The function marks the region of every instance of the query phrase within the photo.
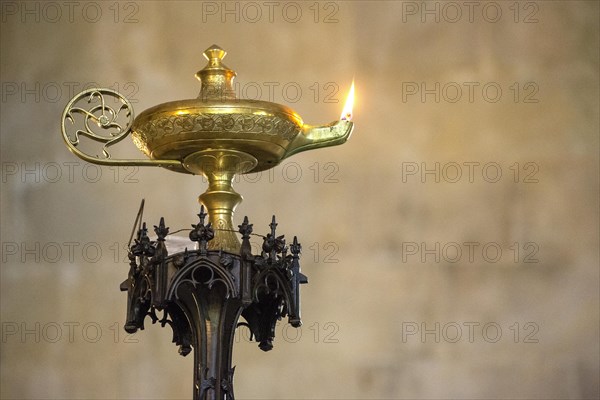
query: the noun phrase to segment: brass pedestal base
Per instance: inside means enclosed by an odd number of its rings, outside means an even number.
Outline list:
[[[256,158],[249,154],[235,150],[227,149],[210,149],[192,153],[183,160],[184,167],[195,174],[202,174],[208,181],[208,189],[199,196],[199,202],[206,207],[211,225],[215,231],[215,237],[208,245],[209,250],[221,250],[236,254],[240,253],[240,243],[235,232],[233,221],[233,215],[236,208],[242,201],[243,197],[233,189],[232,183],[236,174],[242,174],[248,172],[254,168],[258,162]]]

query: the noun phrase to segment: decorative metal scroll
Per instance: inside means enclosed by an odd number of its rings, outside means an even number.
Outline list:
[[[112,159],[110,151],[111,147],[130,135],[135,118],[133,108],[129,100],[115,90],[104,88],[93,88],[81,92],[72,98],[65,108],[62,117],[62,130],[63,138],[68,147],[74,154],[88,162],[103,165],[150,166],[180,166],[181,162],[174,160],[122,159]],[[101,155],[93,155],[85,153],[78,148],[82,137],[104,144],[101,148]]]

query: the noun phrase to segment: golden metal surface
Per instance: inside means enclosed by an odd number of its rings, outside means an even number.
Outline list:
[[[151,108],[143,112],[135,119],[132,129],[132,135],[135,145],[150,158],[156,160],[182,160],[190,154],[203,149],[231,149],[247,153],[259,160],[252,173],[271,168],[277,165],[284,159],[301,151],[340,144],[346,141],[351,133],[353,124],[349,121],[335,121],[325,126],[312,126],[305,124],[297,113],[286,106],[264,101],[237,99],[233,90],[233,79],[237,74],[223,64],[222,59],[227,53],[215,45],[203,52],[208,62],[207,66],[196,74],[202,85],[198,98],[164,103]],[[179,172],[194,173],[182,166],[173,168]]]
[[[210,222],[215,231],[215,238],[208,243],[208,249],[222,250],[238,254],[241,247],[233,223],[233,214],[235,209],[243,200],[242,196],[234,190],[232,184],[235,174],[241,174],[253,169],[257,164],[257,160],[249,154],[229,149],[210,149],[196,152],[189,155],[185,158],[183,163],[186,169],[196,174],[202,174],[208,181],[209,185],[207,190],[199,196],[199,202],[203,204],[208,211]]]
[[[160,166],[168,168],[179,167],[181,163],[177,160],[164,159],[160,160],[136,159],[112,159],[107,148],[119,142],[130,134],[134,118],[134,112],[131,103],[122,95],[114,90],[103,88],[92,88],[79,93],[71,99],[65,108],[62,116],[61,129],[63,138],[70,151],[80,158],[88,162],[101,165],[138,166]],[[77,148],[80,143],[81,135],[94,141],[104,143],[102,149],[103,157],[90,155]],[[76,121],[78,115],[79,117],[81,129],[76,129]]]
[[[216,231],[210,246],[237,253],[240,245],[237,236],[233,233],[232,214],[242,198],[232,187],[231,183],[235,174],[261,171],[276,166],[284,159],[302,151],[342,144],[349,138],[353,128],[350,111],[346,118],[323,126],[312,126],[304,123],[298,114],[286,106],[264,101],[237,99],[233,89],[233,79],[237,74],[222,63],[227,52],[217,46],[212,46],[203,53],[209,64],[195,75],[201,82],[201,89],[197,98],[164,103],[146,110],[134,119],[132,106],[122,95],[108,89],[94,89],[97,93],[114,97],[122,103],[130,118],[126,126],[116,128],[109,123],[121,110],[107,110],[103,98],[100,106],[96,106],[87,111],[75,106],[75,102],[89,95],[88,104],[95,98],[94,93],[82,92],[69,103],[63,114],[63,136],[70,150],[82,159],[95,164],[114,165],[162,166],[178,172],[193,174],[203,174],[208,180],[209,188],[199,199],[206,207]],[[134,143],[150,159],[146,160],[129,159],[111,160],[106,148],[122,139],[130,133]],[[91,156],[76,148],[80,135],[106,143],[103,149],[104,158]],[[66,120],[74,123],[73,114],[78,112],[86,116],[85,129],[76,131],[74,136],[67,133]],[[103,129],[114,128],[107,137],[94,134],[89,125],[90,120]]]

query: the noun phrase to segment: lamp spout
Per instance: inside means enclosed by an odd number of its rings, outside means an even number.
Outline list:
[[[308,150],[339,145],[345,143],[349,138],[352,132],[354,124],[348,120],[338,120],[325,125],[319,126],[304,125],[302,130],[289,145],[283,158],[289,157],[297,153]]]

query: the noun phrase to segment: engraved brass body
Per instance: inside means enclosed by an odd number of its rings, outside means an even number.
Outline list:
[[[164,103],[146,110],[134,119],[131,104],[123,96],[109,89],[92,89],[79,94],[65,107],[62,124],[63,138],[72,152],[88,162],[105,165],[161,166],[177,172],[204,175],[208,181],[208,190],[200,196],[200,202],[206,206],[211,224],[215,229],[215,239],[209,243],[209,248],[239,253],[240,243],[236,236],[232,218],[234,210],[243,198],[231,186],[235,174],[261,171],[275,166],[288,157],[302,151],[341,144],[349,138],[353,128],[352,122],[343,119],[323,126],[306,125],[297,113],[288,107],[265,101],[237,99],[233,90],[233,79],[237,74],[221,62],[227,53],[216,45],[203,52],[209,64],[195,75],[202,82],[198,98]],[[149,159],[111,159],[108,147],[120,141],[130,133],[134,143]],[[104,143],[103,157],[94,157],[77,149],[80,135]],[[71,133],[77,114],[84,118],[84,128]],[[88,103],[99,103],[87,110],[77,105],[86,98]],[[106,97],[110,97],[120,105],[118,109],[109,105]],[[98,128],[110,131],[103,135],[98,133]]]

